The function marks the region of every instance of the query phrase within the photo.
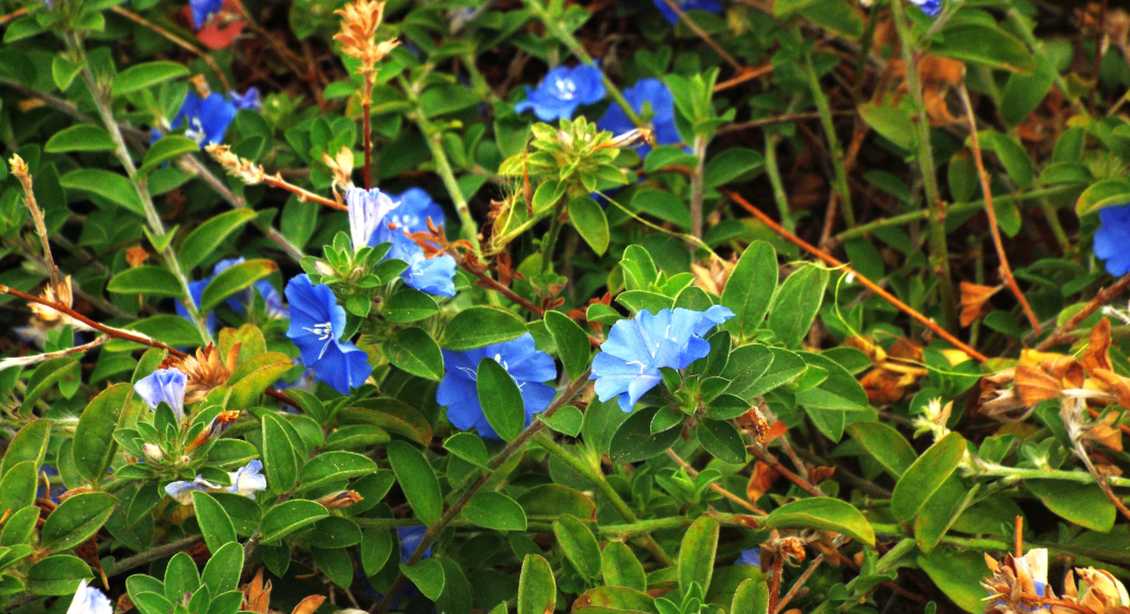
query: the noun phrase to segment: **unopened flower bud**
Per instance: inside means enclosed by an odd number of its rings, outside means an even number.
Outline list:
[[[145,443],[143,446],[143,452],[146,459],[152,462],[160,462],[164,457],[162,450],[158,445],[151,443]]]
[[[318,502],[328,509],[342,509],[363,501],[363,496],[355,490],[343,490],[330,493],[318,499]]]

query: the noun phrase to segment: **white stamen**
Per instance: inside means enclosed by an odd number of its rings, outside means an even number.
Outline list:
[[[326,341],[331,339],[333,334],[332,325],[330,321],[313,325],[312,327],[305,327],[302,329],[315,335],[319,341]]]

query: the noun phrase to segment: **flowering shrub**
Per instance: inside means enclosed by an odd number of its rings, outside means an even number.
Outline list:
[[[0,134],[6,151],[0,173],[0,291],[9,332],[0,355],[0,610],[11,612],[190,614],[373,612],[652,614],[827,612],[1130,612],[1130,479],[1121,434],[1130,429],[1130,177],[1130,14],[1115,2],[1065,4],[998,0],[655,0],[651,2],[298,0],[288,3],[241,0],[0,0]]]

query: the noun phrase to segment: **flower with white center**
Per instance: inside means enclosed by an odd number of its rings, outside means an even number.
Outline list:
[[[87,580],[83,578],[79,585],[65,614],[113,614],[113,605],[109,598],[100,590],[89,585]]]

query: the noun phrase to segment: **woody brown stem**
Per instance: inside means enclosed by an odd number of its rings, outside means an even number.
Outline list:
[[[1093,299],[1037,346],[1037,350],[1045,351],[1061,343],[1070,340],[1072,331],[1087,318],[1106,304],[1125,291],[1130,285],[1130,273],[1120,278],[1112,285],[1099,291]]]
[[[1042,330],[1039,320],[1015,279],[1004,246],[998,224],[993,201],[989,175],[984,165],[976,121],[966,86],[962,83],[958,89],[965,111],[970,130],[970,143],[984,198],[984,209],[989,222],[990,232],[1000,263],[999,270],[1006,285],[1017,299],[1030,324],[1037,333]]]
[[[373,86],[373,79],[371,74],[367,73],[364,76],[364,90],[362,94],[362,125],[364,156],[364,166],[362,170],[363,182],[366,189],[373,188],[372,157],[373,148],[371,118],[371,94]]]
[[[766,512],[747,500],[720,485],[713,481],[709,486],[710,489],[737,505],[759,516],[766,515]],[[675,462],[693,478],[697,477],[699,472],[685,460],[680,457],[673,449],[668,448],[666,452],[668,457]]]
[[[979,362],[987,362],[988,358],[941,327],[935,322],[896,297],[888,291],[854,269],[822,250],[810,244],[784,228],[736,192],[729,191],[727,195],[778,235],[829,265],[843,270],[851,274],[865,287],[951,344]]]
[[[347,210],[347,206],[337,201],[319,195],[287,181],[277,174],[273,176],[267,176],[263,179],[263,183],[269,186],[286,191],[296,195],[301,202],[310,202],[339,210]]]

